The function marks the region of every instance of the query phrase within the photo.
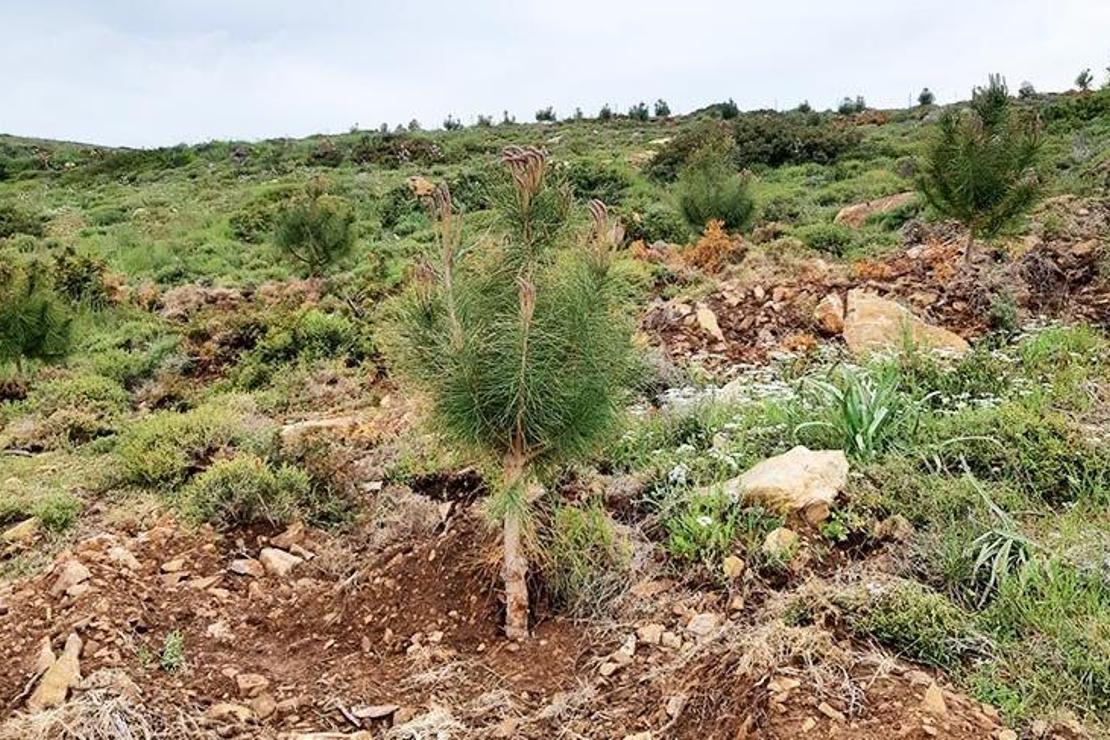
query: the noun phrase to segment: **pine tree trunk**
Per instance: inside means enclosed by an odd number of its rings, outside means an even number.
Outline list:
[[[522,522],[519,507],[511,507],[505,516],[503,524],[503,545],[504,555],[502,571],[506,605],[505,634],[509,639],[523,639],[529,636],[528,625],[529,599],[526,579],[528,567],[527,558],[523,550],[521,535]],[[522,485],[523,469],[523,461],[520,455],[510,453],[505,460],[505,478],[504,483],[508,488]]]

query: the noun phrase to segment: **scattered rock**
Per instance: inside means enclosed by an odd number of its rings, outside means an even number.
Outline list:
[[[139,699],[143,693],[138,686],[124,670],[117,668],[100,668],[81,681],[78,687],[81,691],[97,690],[108,691],[118,696],[133,700]]]
[[[661,635],[660,644],[664,647],[675,649],[682,647],[682,640],[680,636],[671,631],[666,631]]]
[[[674,719],[679,716],[685,707],[687,699],[685,695],[680,694],[669,697],[665,706],[665,712],[669,718]]]
[[[38,522],[36,518],[31,517],[16,524],[6,529],[0,536],[0,542],[7,544],[25,544],[32,541],[37,534],[38,530]]]
[[[911,523],[903,516],[899,514],[894,514],[879,522],[875,526],[874,534],[877,539],[902,542],[907,541],[914,535],[914,529]]]
[[[270,682],[266,677],[260,674],[250,673],[238,673],[235,677],[235,681],[240,695],[246,697],[252,698],[257,696],[269,687]]]
[[[382,704],[380,705],[363,705],[352,707],[350,711],[352,715],[357,719],[371,719],[369,720],[383,719],[392,715],[400,709],[399,705],[393,704]]]
[[[826,450],[812,451],[803,446],[797,446],[785,453],[763,460],[738,477],[724,483],[724,491],[735,500],[743,499],[760,504],[785,515],[800,514],[808,523],[815,524],[828,518],[831,506],[839,492],[846,485],[849,467],[844,453],[839,450]]]
[[[251,709],[242,705],[226,702],[221,702],[211,706],[207,712],[207,716],[212,719],[218,721],[233,720],[241,722],[247,722],[252,718],[253,714]]]
[[[272,695],[268,693],[263,693],[251,699],[249,703],[251,709],[258,718],[264,720],[275,714],[277,710],[277,704]]]
[[[834,292],[828,294],[819,302],[814,311],[814,320],[818,328],[824,333],[830,335],[838,335],[843,331],[845,311],[843,302],[838,294]]]
[[[615,674],[622,666],[616,663],[607,661],[600,664],[598,671],[601,676],[607,678]]]
[[[652,731],[644,731],[624,736],[623,740],[652,740],[653,736]]]
[[[228,569],[233,573],[258,578],[265,576],[265,569],[259,561],[252,558],[242,558],[233,560]]]
[[[292,523],[285,531],[271,539],[271,544],[275,547],[288,550],[291,546],[303,544],[305,537],[305,527],[300,521]]]
[[[725,341],[724,334],[720,328],[716,314],[712,310],[707,307],[699,305],[696,312],[696,320],[701,328],[718,341]]]
[[[934,682],[926,690],[922,702],[922,708],[933,714],[940,716],[944,716],[948,712],[942,689]]]
[[[82,648],[82,640],[75,634],[70,634],[66,641],[63,652],[46,671],[26,704],[31,711],[38,711],[59,706],[65,701],[70,688],[80,680],[79,656]]]
[[[183,570],[186,562],[184,558],[177,558],[166,562],[161,565],[161,571],[164,573],[177,573]]]
[[[125,547],[117,545],[112,547],[107,551],[107,555],[109,562],[128,570],[137,571],[141,569],[141,565],[133,553]]]
[[[635,654],[636,644],[636,635],[628,635],[622,643],[620,647],[609,656],[608,660],[622,665],[626,665],[632,662]]]
[[[38,654],[33,664],[32,671],[37,675],[44,674],[56,661],[56,657],[53,651],[50,636],[44,636],[40,642]]]
[[[57,596],[63,593],[68,593],[73,587],[86,581],[91,575],[90,571],[80,561],[70,559],[66,561],[60,568],[60,574],[51,589],[51,594]]]
[[[769,533],[766,537],[761,548],[763,553],[769,556],[781,559],[786,559],[793,553],[798,541],[798,536],[793,530],[784,527],[780,527]]]
[[[734,555],[725,557],[722,563],[722,569],[725,576],[728,580],[733,580],[742,575],[746,568],[746,564],[744,560],[739,557]]]
[[[902,346],[907,337],[916,345],[923,348],[961,355],[971,349],[965,340],[949,330],[926,323],[900,304],[879,297],[860,288],[849,291],[843,336],[852,354],[861,355],[876,351],[894,350]]]
[[[1018,740],[1018,734],[1014,730],[1010,729],[1001,729],[997,734],[997,740]]]
[[[694,616],[686,625],[686,630],[700,638],[710,635],[718,626],[721,620],[720,616],[711,612],[704,612]]]
[[[821,702],[817,707],[818,710],[827,717],[835,721],[842,722],[846,721],[846,718],[844,714],[830,705],[826,702]]]
[[[646,644],[656,645],[660,644],[665,629],[662,624],[654,623],[639,626],[636,632],[638,639]]]
[[[280,549],[274,548],[263,548],[258,558],[268,574],[283,578],[287,576],[295,566],[305,561],[302,558]]]
[[[855,228],[861,228],[871,215],[887,213],[913,201],[916,195],[912,190],[844,207],[837,214],[834,219],[834,223],[845,225]]]

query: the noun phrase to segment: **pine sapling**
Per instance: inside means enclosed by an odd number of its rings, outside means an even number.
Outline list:
[[[631,358],[630,323],[624,311],[622,282],[613,270],[613,248],[623,236],[619,227],[610,227],[604,205],[591,202],[592,230],[588,239],[577,238],[571,226],[570,188],[552,179],[542,150],[511,147],[501,157],[508,176],[490,191],[502,234],[463,247],[459,219],[446,186],[439,186],[433,198],[433,213],[438,229],[439,255],[423,264],[409,290],[396,300],[385,345],[397,375],[430,399],[430,419],[446,438],[484,465],[496,482],[489,509],[502,526],[502,573],[506,604],[505,633],[515,639],[528,636],[528,535],[532,503],[542,490],[537,484],[542,470],[588,454],[619,413]]]

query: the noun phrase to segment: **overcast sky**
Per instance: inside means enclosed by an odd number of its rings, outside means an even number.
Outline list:
[[[666,99],[677,113],[732,96],[742,108],[792,107],[805,98],[823,110],[845,95],[863,94],[870,105],[900,106],[928,85],[942,102],[962,98],[992,70],[1005,74],[1013,90],[1025,79],[1044,90],[1067,89],[1081,69],[1090,66],[1100,84],[1110,61],[1110,0],[563,0],[469,0],[410,2],[369,0],[0,0],[0,69],[0,132],[114,145],[150,146],[209,140],[298,136],[419,120],[427,127],[438,127],[448,113],[470,123],[479,112],[499,118],[504,108],[524,121],[549,104],[562,116],[579,106],[592,115],[606,101],[622,111],[639,100]]]

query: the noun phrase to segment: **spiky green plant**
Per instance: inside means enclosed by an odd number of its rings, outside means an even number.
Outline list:
[[[322,178],[313,178],[306,187],[305,194],[292,202],[278,216],[275,234],[275,243],[281,251],[302,265],[313,275],[322,275],[328,267],[349,254],[354,243],[354,213],[345,199],[327,193],[327,186]]]
[[[590,451],[617,416],[631,364],[630,323],[623,309],[623,282],[613,270],[612,250],[622,237],[620,227],[610,227],[604,205],[591,201],[593,228],[589,238],[578,238],[571,226],[571,198],[567,186],[552,179],[542,150],[511,147],[501,157],[509,176],[490,193],[502,232],[461,249],[460,224],[446,186],[441,186],[433,198],[441,251],[435,263],[422,266],[412,286],[392,307],[394,316],[384,344],[397,374],[431,401],[431,420],[447,439],[497,472],[500,478],[490,509],[503,522],[503,577],[506,595],[506,635],[516,639],[528,635],[527,559],[522,538],[536,494],[537,473],[544,467],[574,459]]]
[[[1040,185],[1036,167],[1041,141],[1036,120],[1020,114],[1013,109],[1005,82],[999,75],[991,75],[988,86],[974,90],[970,107],[965,110],[948,109],[942,115],[922,161],[918,187],[929,204],[940,213],[961,222],[968,230],[965,258],[970,261],[975,238],[992,238],[1029,210],[1039,197]]]
[[[44,269],[36,263],[25,262],[9,255],[0,254],[0,364],[15,363],[18,372],[22,373],[24,360],[55,361],[65,356],[69,350],[71,318],[69,310],[54,291]]]

